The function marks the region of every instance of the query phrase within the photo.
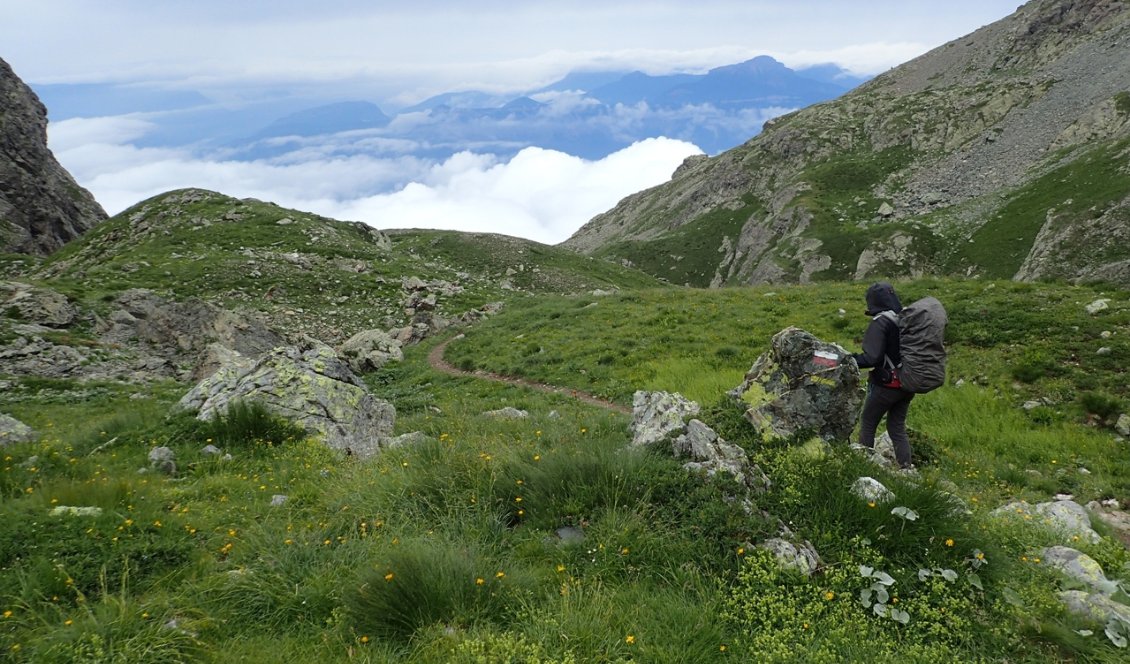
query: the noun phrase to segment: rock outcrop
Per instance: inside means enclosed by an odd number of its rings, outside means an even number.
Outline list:
[[[214,374],[202,381],[180,400],[180,407],[198,412],[197,419],[210,420],[225,412],[230,404],[237,401],[258,402],[272,412],[304,427],[307,431],[320,436],[327,446],[361,458],[371,457],[389,443],[395,420],[395,410],[392,405],[373,396],[359,379],[330,347],[312,339],[298,346],[277,348],[253,361],[236,356]]]
[[[838,345],[821,341],[811,334],[798,328],[789,327],[773,336],[770,349],[757,360],[747,374],[743,383],[728,393],[746,406],[746,417],[761,433],[764,438],[788,439],[803,435],[815,435],[829,442],[848,440],[857,419],[862,399],[860,388],[860,371],[849,353]]]
[[[114,303],[119,307],[98,328],[103,343],[126,345],[133,344],[184,369],[182,378],[200,379],[217,368],[216,350],[212,345],[217,344],[245,356],[255,357],[286,342],[256,316],[239,314],[196,299],[179,302],[167,300],[148,290],[131,289],[118,296]]]
[[[47,255],[107,218],[106,213],[87,190],[83,189],[57,161],[47,145],[47,111],[33,91],[17,76],[6,62],[0,59],[0,187],[0,252]]]

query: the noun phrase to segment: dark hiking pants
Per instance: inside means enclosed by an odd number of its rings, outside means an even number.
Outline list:
[[[881,420],[885,414],[887,418],[887,430],[892,440],[897,460],[900,466],[905,467],[911,464],[911,450],[905,424],[909,405],[915,394],[899,389],[892,389],[869,383],[868,394],[862,410],[859,443],[868,448],[874,448],[875,433]]]

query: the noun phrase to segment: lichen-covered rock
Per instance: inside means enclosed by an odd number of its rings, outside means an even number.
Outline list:
[[[338,349],[339,355],[346,360],[353,371],[360,373],[377,370],[390,361],[400,361],[404,358],[400,341],[392,338],[389,334],[381,330],[372,329],[359,332],[344,342]]]
[[[1081,540],[1088,542],[1097,542],[1102,538],[1092,528],[1089,514],[1083,506],[1071,500],[1059,500],[1032,505],[1024,501],[1013,502],[998,508],[991,513],[996,518],[1018,518],[1049,529],[1060,534],[1070,543]]]
[[[1058,595],[1060,599],[1071,612],[1082,617],[1100,624],[1115,619],[1130,625],[1130,606],[1120,603],[1101,593],[1091,593],[1080,590],[1061,591]]]
[[[809,541],[805,541],[799,545],[782,538],[773,538],[760,543],[758,546],[771,552],[774,556],[781,568],[800,572],[806,576],[810,576],[819,568],[820,562],[819,555]]]
[[[761,492],[771,487],[771,482],[761,469],[751,462],[743,449],[722,439],[718,434],[700,420],[692,419],[687,425],[684,433],[678,436],[673,442],[673,449],[676,455],[682,457],[690,457],[692,460],[684,465],[687,470],[702,472],[711,477],[721,471],[731,474],[735,480],[754,491]]]
[[[755,362],[742,384],[728,393],[745,405],[747,418],[766,439],[787,439],[803,434],[817,435],[827,441],[848,441],[862,404],[859,368],[846,350],[835,344],[822,341],[800,328],[789,327],[773,336],[770,349]]]
[[[0,414],[0,447],[12,444],[32,441],[36,438],[36,434],[32,428],[12,417],[5,414]]]
[[[636,391],[633,396],[633,420],[630,426],[632,434],[632,446],[641,446],[659,442],[682,432],[686,424],[687,419],[698,414],[700,410],[699,405],[676,393]]]
[[[1084,584],[1093,590],[1107,596],[1113,595],[1119,587],[1107,578],[1100,564],[1089,556],[1073,548],[1064,546],[1053,546],[1042,550],[1042,563],[1059,571],[1069,578]]]
[[[363,458],[376,454],[392,434],[396,412],[392,405],[373,396],[359,379],[331,348],[315,340],[309,339],[300,346],[276,348],[249,365],[243,363],[226,365],[200,383],[181,399],[180,407],[199,411],[198,419],[209,420],[224,412],[233,401],[258,402],[272,412],[296,423],[321,436],[327,446]]]

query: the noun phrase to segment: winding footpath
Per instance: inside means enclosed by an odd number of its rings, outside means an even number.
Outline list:
[[[560,387],[525,379],[486,371],[466,371],[454,366],[445,360],[444,353],[448,344],[461,337],[456,336],[441,343],[431,350],[428,356],[428,363],[435,370],[453,376],[468,376],[536,390],[543,392],[566,395],[582,402],[625,414],[631,414],[631,409],[625,406],[596,396],[589,393],[569,388]]]

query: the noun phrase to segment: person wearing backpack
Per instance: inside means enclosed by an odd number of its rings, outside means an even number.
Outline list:
[[[906,429],[906,417],[915,393],[902,388],[897,368],[902,361],[899,320],[903,307],[892,285],[885,282],[876,282],[866,290],[867,313],[872,319],[863,337],[862,353],[852,354],[860,369],[871,368],[867,395],[860,417],[859,444],[873,450],[876,430],[883,417],[887,417],[887,430],[893,442],[897,462],[902,469],[912,469],[911,448]]]

